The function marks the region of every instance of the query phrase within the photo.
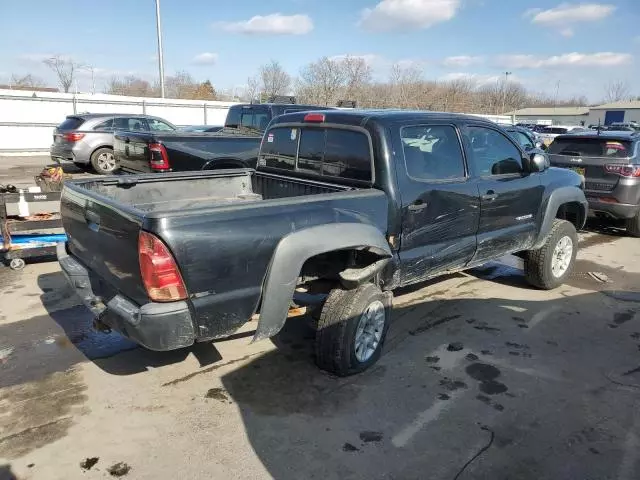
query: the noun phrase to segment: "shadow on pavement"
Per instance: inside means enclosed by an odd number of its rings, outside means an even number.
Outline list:
[[[545,301],[461,298],[408,301],[394,308],[392,325],[383,356],[377,365],[359,375],[339,379],[315,367],[313,331],[302,322],[289,322],[276,340],[279,349],[258,357],[222,377],[224,392],[240,411],[251,446],[274,479],[320,478],[329,479],[392,478],[404,479],[477,478],[505,479],[609,478],[625,464],[630,478],[640,478],[637,454],[629,448],[629,439],[640,434],[640,415],[637,411],[640,381],[640,294],[633,292],[602,292]],[[613,311],[606,306],[603,295],[626,297]]]
[[[13,473],[10,465],[0,465],[0,480],[17,480],[17,476]]]

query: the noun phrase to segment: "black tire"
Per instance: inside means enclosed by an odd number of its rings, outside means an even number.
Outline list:
[[[117,166],[114,158],[113,168],[104,168],[104,164],[100,161],[101,155],[107,155],[113,157],[113,149],[106,147],[102,147],[94,151],[91,156],[91,164],[95,172],[102,175],[108,175],[112,174],[117,170]]]
[[[635,216],[626,220],[626,227],[627,233],[631,236],[636,237],[640,237],[640,210]]]
[[[353,290],[335,289],[331,291],[324,304],[318,323],[315,342],[316,362],[319,368],[339,376],[348,376],[364,371],[375,363],[380,357],[390,322],[390,295],[384,293],[376,286],[372,284],[365,284]],[[362,315],[369,306],[373,305],[378,301],[382,303],[384,310],[384,326],[374,330],[381,333],[380,339],[373,353],[366,360],[361,361],[357,358],[355,342],[357,329]]]
[[[538,249],[527,251],[524,260],[524,270],[527,281],[532,285],[541,289],[550,290],[558,287],[564,283],[565,279],[571,275],[575,262],[578,246],[578,238],[576,230],[573,224],[565,220],[555,219],[551,229],[548,234],[542,247]],[[552,265],[555,248],[559,241],[567,236],[572,241],[572,250],[569,264],[564,273],[558,276],[553,275]]]

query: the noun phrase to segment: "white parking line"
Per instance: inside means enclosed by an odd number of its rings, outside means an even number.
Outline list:
[[[391,441],[394,446],[398,448],[404,448],[415,435],[428,424],[436,420],[458,400],[462,397],[467,390],[461,390],[450,394],[449,400],[438,400],[430,407],[418,415],[413,422],[408,425],[397,434],[392,437]]]
[[[528,327],[529,325],[529,330],[535,327],[540,323],[544,321],[551,315],[556,312],[560,310],[560,307],[554,306],[537,312],[527,323]]]

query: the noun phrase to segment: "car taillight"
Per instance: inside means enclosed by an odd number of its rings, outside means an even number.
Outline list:
[[[149,144],[149,150],[150,158],[149,163],[152,170],[161,171],[168,171],[170,167],[168,156],[165,147],[161,144],[157,143]]]
[[[138,248],[140,269],[143,282],[150,299],[157,302],[169,302],[187,299],[186,287],[174,258],[164,243],[154,235],[147,232],[141,231],[139,235]]]
[[[63,138],[67,141],[72,142],[76,142],[82,139],[82,138],[86,135],[82,133],[68,132],[63,134]]]
[[[640,177],[640,166],[636,165],[605,164],[604,167],[607,172],[619,175],[623,177]]]

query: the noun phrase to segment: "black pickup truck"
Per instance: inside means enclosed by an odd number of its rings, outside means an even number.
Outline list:
[[[262,135],[271,120],[279,115],[292,112],[327,109],[323,107],[308,105],[268,103],[270,104],[238,104],[229,108],[224,128],[215,133],[177,131],[165,132],[119,131],[114,135],[114,151],[117,167],[122,173],[140,173],[207,170],[233,168],[255,168]]]
[[[285,323],[296,292],[303,290],[325,294],[323,303],[310,309],[317,314],[316,356],[319,367],[342,376],[362,371],[378,360],[390,320],[392,290],[443,274],[467,269],[512,252],[524,257],[526,279],[537,288],[550,289],[561,285],[572,270],[578,247],[577,232],[585,223],[587,204],[578,173],[549,167],[546,157],[537,153],[527,154],[497,125],[481,118],[452,114],[409,112],[326,111],[283,115],[272,122],[264,137],[256,169],[114,177],[66,182],[62,195],[60,213],[69,241],[58,249],[60,265],[86,304],[99,318],[98,325],[106,325],[153,350],[170,350],[229,335],[259,312],[254,340],[275,336]]]

